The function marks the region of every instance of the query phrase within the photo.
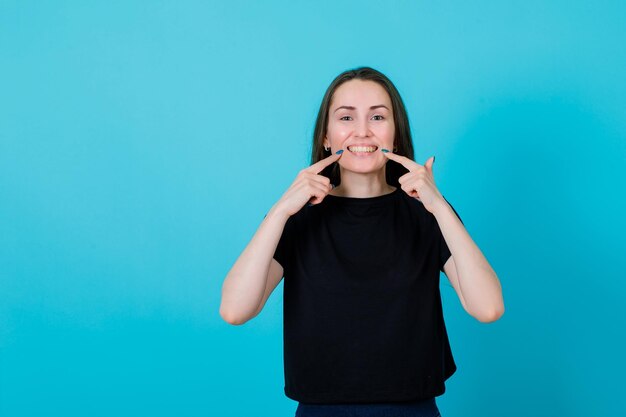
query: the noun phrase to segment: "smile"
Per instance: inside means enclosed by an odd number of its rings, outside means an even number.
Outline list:
[[[371,153],[375,152],[378,148],[375,146],[350,146],[347,148],[350,152],[355,153]]]

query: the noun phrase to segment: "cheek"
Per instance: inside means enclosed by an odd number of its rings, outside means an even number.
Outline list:
[[[374,134],[380,138],[382,140],[388,142],[393,142],[394,138],[394,128],[395,127],[386,125],[387,126],[379,126],[378,129],[375,129]]]
[[[350,131],[347,127],[343,126],[329,126],[328,131],[327,133],[330,139],[334,141],[341,141],[345,139],[350,135]]]

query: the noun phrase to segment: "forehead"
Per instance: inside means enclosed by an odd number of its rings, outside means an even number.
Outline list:
[[[345,105],[357,107],[368,107],[372,105],[385,104],[391,110],[391,101],[389,96],[385,89],[377,82],[366,80],[353,79],[342,84],[336,89],[331,100],[331,108]]]

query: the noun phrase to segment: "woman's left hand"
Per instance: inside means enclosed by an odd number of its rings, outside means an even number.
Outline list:
[[[398,178],[402,190],[406,192],[409,196],[413,197],[420,201],[429,212],[433,213],[437,205],[445,200],[435,185],[434,177],[432,168],[435,157],[429,158],[423,166],[404,156],[396,155],[390,151],[382,153],[388,158],[402,165],[410,171]]]

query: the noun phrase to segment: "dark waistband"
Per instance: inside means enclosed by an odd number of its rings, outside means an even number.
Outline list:
[[[437,416],[439,412],[435,398],[429,398],[427,399],[397,402],[371,403],[344,403],[328,404],[306,403],[299,402],[296,416],[309,417],[326,416],[328,412],[337,417],[350,416],[356,415],[354,413],[365,416],[387,416],[392,411],[397,417],[404,416]]]

